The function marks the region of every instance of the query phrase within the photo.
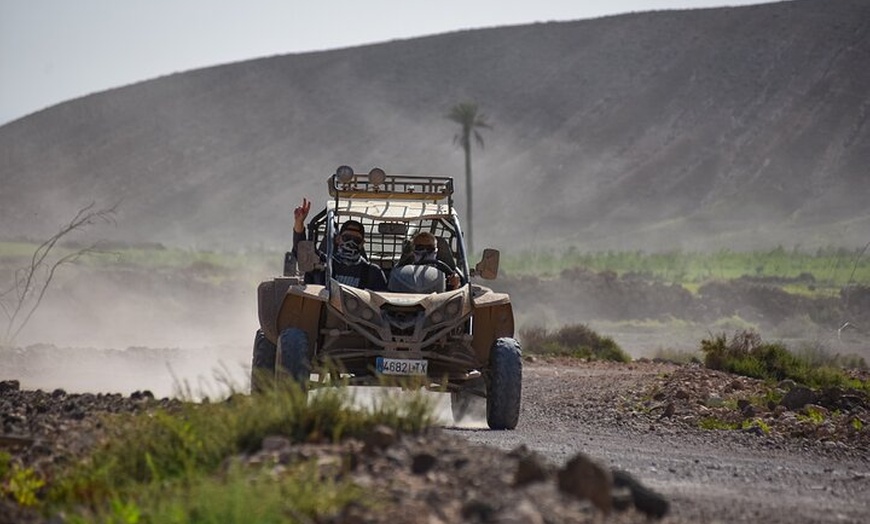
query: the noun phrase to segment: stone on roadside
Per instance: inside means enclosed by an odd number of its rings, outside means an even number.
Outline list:
[[[645,486],[631,475],[625,471],[617,470],[612,471],[613,484],[616,489],[627,488],[631,493],[635,508],[649,517],[658,518],[664,517],[669,510],[669,502],[661,495]]]
[[[581,500],[589,500],[597,508],[608,515],[612,508],[611,488],[612,484],[612,477],[610,472],[583,453],[578,453],[566,463],[564,467],[558,472],[558,486],[561,492],[572,495]]]
[[[385,425],[379,424],[373,428],[364,438],[365,448],[366,452],[372,452],[378,450],[382,450],[389,447],[395,443],[398,438],[394,429]]]
[[[801,386],[795,386],[784,396],[780,403],[792,412],[802,408],[808,404],[816,403],[817,399],[817,394],[808,388]]]
[[[532,483],[545,481],[551,476],[552,472],[551,468],[538,453],[531,452],[519,458],[517,469],[514,476],[514,485],[518,487],[527,485]]]
[[[413,474],[422,475],[430,471],[437,463],[437,457],[430,453],[418,453],[412,457],[412,465],[411,469]]]

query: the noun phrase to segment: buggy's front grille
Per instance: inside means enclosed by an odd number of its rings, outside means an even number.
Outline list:
[[[406,337],[413,336],[418,326],[420,325],[425,314],[425,307],[418,305],[410,307],[390,306],[385,306],[383,310],[383,318],[389,323],[392,335],[397,336]]]

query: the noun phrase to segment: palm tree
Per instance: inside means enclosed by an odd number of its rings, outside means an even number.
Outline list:
[[[465,157],[466,187],[467,200],[466,223],[468,241],[467,245],[469,253],[473,252],[472,219],[472,178],[471,155],[471,143],[472,135],[480,148],[484,147],[483,139],[478,129],[491,129],[492,127],[486,120],[486,116],[479,112],[477,104],[473,102],[463,102],[452,107],[447,118],[460,125],[462,130],[454,138],[454,143],[458,143],[464,151]]]

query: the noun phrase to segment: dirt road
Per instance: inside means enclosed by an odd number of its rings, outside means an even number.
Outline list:
[[[640,363],[629,365],[526,362],[524,370],[523,404],[520,424],[515,431],[494,432],[481,429],[453,429],[449,431],[475,442],[510,450],[523,443],[559,464],[580,450],[610,466],[632,472],[643,482],[671,500],[670,520],[692,522],[870,522],[870,455],[843,446],[798,440],[784,440],[749,432],[697,429],[673,419],[656,416],[639,409],[639,400],[656,378],[675,369],[666,364]]]
[[[513,431],[489,431],[482,420],[451,424],[447,396],[439,403],[448,439],[436,446],[424,440],[418,443],[430,456],[462,456],[439,462],[446,470],[422,483],[401,460],[387,465],[394,470],[385,479],[396,479],[401,472],[411,477],[402,502],[431,510],[432,498],[424,494],[436,490],[442,498],[473,505],[466,484],[480,481],[479,471],[489,471],[488,481],[513,477],[515,460],[505,460],[502,453],[481,452],[476,443],[507,451],[524,444],[559,466],[580,451],[605,465],[628,472],[671,501],[664,523],[709,522],[770,522],[775,523],[870,522],[870,456],[866,428],[853,440],[795,438],[775,431],[702,430],[686,416],[687,405],[698,406],[691,396],[670,415],[650,404],[651,390],[663,391],[676,384],[690,392],[697,388],[716,389],[715,382],[733,384],[743,379],[697,367],[691,368],[637,361],[631,364],[525,361],[523,403],[519,427]],[[91,351],[61,352],[52,347],[10,353],[0,364],[1,379],[20,379],[23,387],[98,392],[118,391],[118,381],[122,378],[127,389],[153,387],[162,395],[160,380],[192,379],[216,364],[205,360],[205,354],[165,350]],[[9,392],[0,395],[9,404],[4,423],[8,434],[56,439],[59,450],[79,448],[79,432],[44,432],[77,421],[85,423],[100,411],[122,411],[141,402],[136,397],[83,396],[49,393],[31,396]],[[492,484],[488,501],[501,496],[505,507],[516,494],[510,485]],[[555,513],[564,500],[552,493],[538,500],[541,514]],[[237,352],[227,352],[223,369],[234,369]],[[471,464],[463,469],[473,480],[456,477],[456,464]],[[111,382],[105,383],[107,372],[98,377],[94,369],[113,370]],[[34,410],[30,398],[52,409]],[[471,446],[461,446],[450,436],[468,440]],[[552,522],[571,522],[576,510],[563,519]],[[743,389],[753,386],[747,378]],[[408,495],[420,489],[423,495]],[[501,467],[502,476],[492,473]],[[50,370],[64,370],[53,376]]]

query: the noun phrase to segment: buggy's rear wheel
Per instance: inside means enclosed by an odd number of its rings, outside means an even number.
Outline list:
[[[257,330],[255,337],[253,347],[251,375],[251,389],[252,393],[262,393],[274,385],[275,368],[277,348],[273,343],[268,340],[262,330]]]
[[[496,340],[491,349],[489,367],[486,386],[487,391],[486,410],[488,426],[492,429],[514,429],[518,422],[521,398],[522,380],[522,360],[519,342],[512,338],[504,337]]]
[[[279,338],[276,367],[279,380],[288,380],[299,385],[304,392],[307,388],[311,368],[309,352],[309,342],[307,332],[298,328],[287,328],[282,331]]]

